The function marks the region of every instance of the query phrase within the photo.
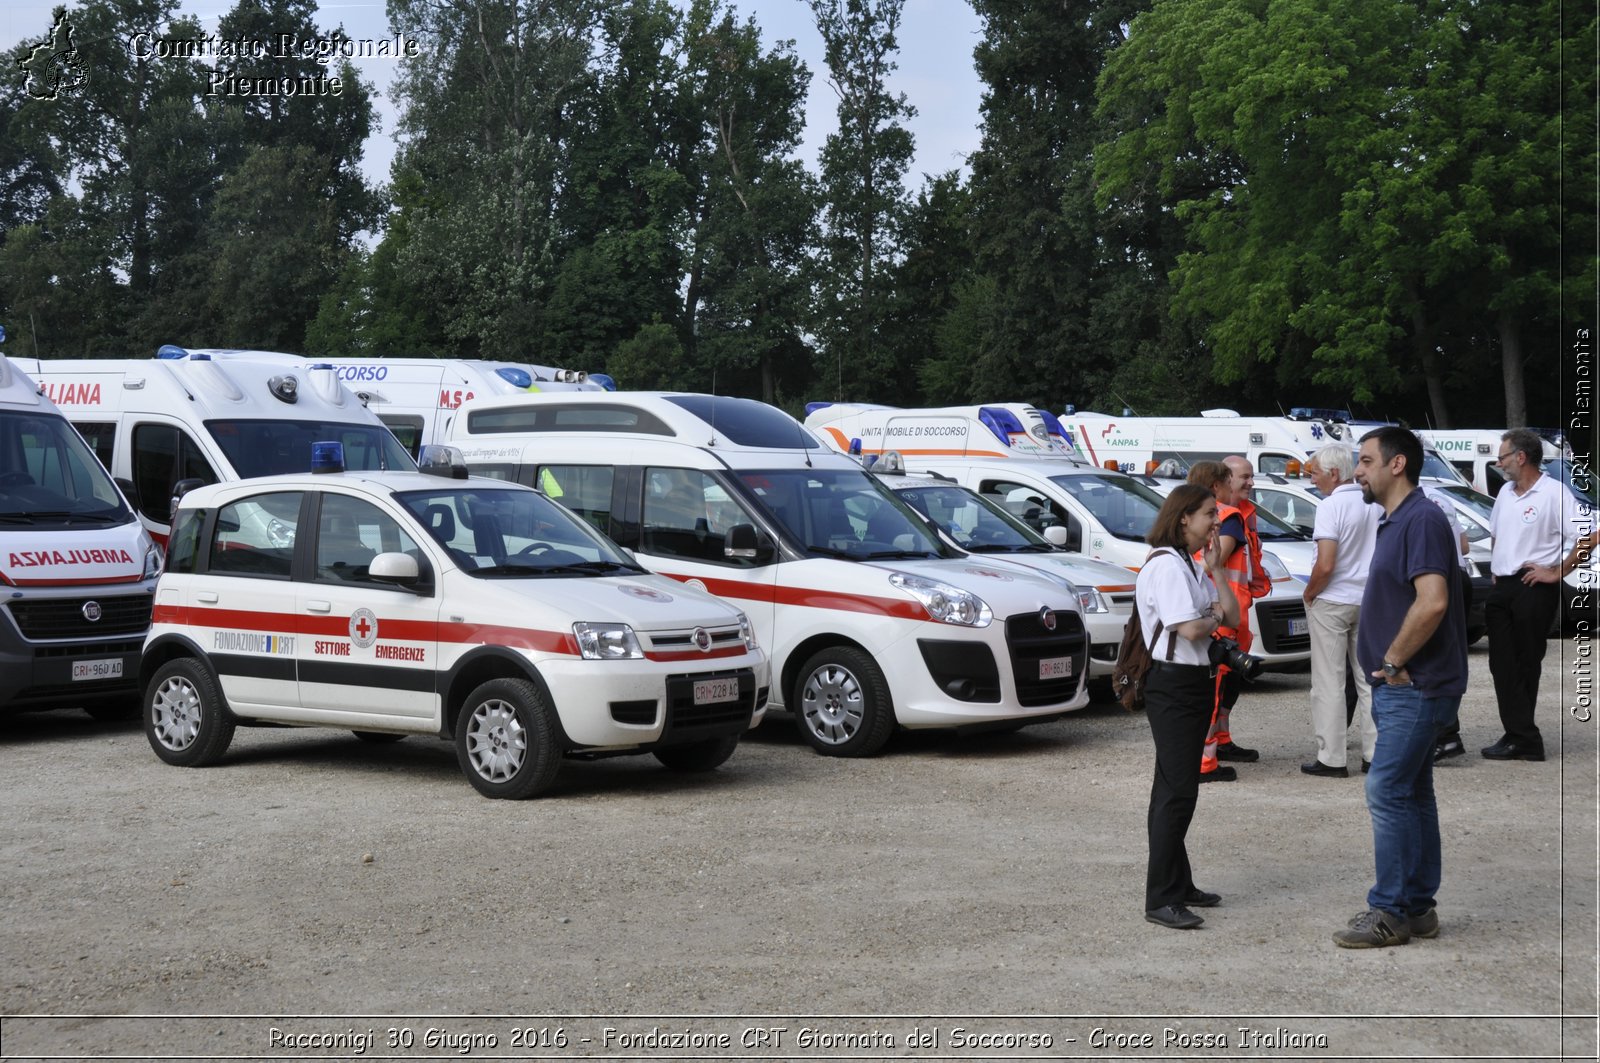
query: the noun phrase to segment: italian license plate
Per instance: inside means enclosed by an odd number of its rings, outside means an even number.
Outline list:
[[[118,678],[123,675],[123,662],[121,658],[111,659],[76,661],[72,664],[72,681]]]
[[[737,701],[739,696],[739,687],[736,677],[695,681],[693,685],[693,704],[700,705]]]
[[[1071,677],[1072,673],[1072,659],[1069,657],[1041,659],[1039,676],[1040,680]]]
[[[1288,633],[1291,635],[1298,635],[1307,634],[1309,630],[1309,623],[1307,619],[1290,619],[1288,622]]]

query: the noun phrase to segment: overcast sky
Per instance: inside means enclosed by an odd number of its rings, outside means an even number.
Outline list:
[[[917,149],[905,184],[913,192],[921,187],[924,176],[963,166],[965,156],[977,147],[981,84],[973,70],[972,53],[981,27],[967,0],[907,0],[902,16],[898,70],[892,84],[919,113],[909,124]],[[827,82],[821,42],[805,0],[746,0],[735,5],[741,16],[754,14],[768,48],[778,39],[793,39],[812,76],[807,101],[807,121],[801,156],[814,168],[822,141],[836,127],[836,99]],[[373,182],[387,182],[394,153],[395,106],[389,92],[396,68],[392,60],[358,61],[363,76],[376,90],[381,129],[367,141],[363,167]],[[389,35],[383,1],[321,4],[317,24],[326,31],[341,22],[351,39],[381,39]],[[0,49],[8,49],[21,40],[41,38],[50,30],[53,4],[39,0],[9,0],[0,6]],[[205,30],[215,30],[221,16],[233,5],[225,0],[186,0],[182,10],[198,15]]]

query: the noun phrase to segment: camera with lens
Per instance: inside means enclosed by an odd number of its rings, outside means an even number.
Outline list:
[[[1212,666],[1226,666],[1246,681],[1254,681],[1264,668],[1262,659],[1249,654],[1241,649],[1238,642],[1234,638],[1218,635],[1213,637],[1208,647],[1208,659]]]

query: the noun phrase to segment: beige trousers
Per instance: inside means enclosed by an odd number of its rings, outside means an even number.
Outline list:
[[[1360,605],[1335,603],[1319,597],[1308,608],[1312,676],[1311,713],[1318,760],[1329,767],[1345,767],[1347,760],[1347,733],[1345,699],[1345,676],[1347,671],[1354,677],[1357,693],[1356,712],[1352,724],[1358,728],[1363,759],[1371,762],[1376,742],[1376,731],[1371,708],[1371,682],[1362,673],[1355,653]]]

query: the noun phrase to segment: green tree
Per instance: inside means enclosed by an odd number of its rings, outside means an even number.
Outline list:
[[[898,31],[904,0],[808,0],[822,38],[830,86],[838,97],[839,128],[825,139],[820,158],[824,218],[817,278],[817,331],[823,342],[824,365],[819,368],[826,392],[838,398],[859,399],[888,389],[891,364],[884,350],[884,330],[891,295],[887,272],[899,256],[903,218],[907,206],[904,179],[914,148],[913,136],[901,123],[917,114],[904,95],[889,91],[888,78],[897,69]]]

